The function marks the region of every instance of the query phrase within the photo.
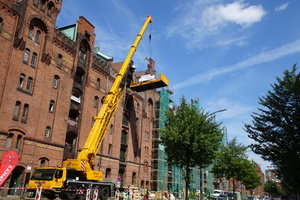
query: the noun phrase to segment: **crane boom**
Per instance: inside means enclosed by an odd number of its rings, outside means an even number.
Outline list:
[[[95,176],[95,171],[92,170],[92,164],[106,133],[108,129],[117,107],[123,95],[122,90],[120,86],[128,68],[138,45],[141,40],[144,33],[147,27],[152,21],[151,16],[148,16],[143,26],[137,36],[133,44],[130,49],[126,58],[120,70],[117,75],[115,80],[109,92],[105,97],[101,108],[98,115],[94,118],[95,122],[85,143],[81,151],[76,159],[69,159],[64,162],[64,167],[68,167],[79,170],[82,170],[81,166],[81,162],[86,162],[85,170],[87,173],[88,179],[93,179],[102,180],[102,173],[100,172],[99,176]],[[89,177],[89,173],[91,174]]]

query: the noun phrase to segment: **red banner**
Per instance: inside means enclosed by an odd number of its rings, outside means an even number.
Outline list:
[[[14,151],[8,151],[2,156],[2,160],[0,170],[0,188],[6,180],[14,169],[18,164],[18,154]]]

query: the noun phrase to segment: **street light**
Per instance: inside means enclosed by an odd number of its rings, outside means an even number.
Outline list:
[[[203,173],[202,175],[202,170],[200,167],[200,199],[202,200],[203,199],[202,194],[203,196],[203,191],[202,188],[203,190],[202,185],[203,187],[202,183]],[[225,111],[228,109],[220,109],[222,110],[218,110],[207,115],[206,117],[208,118],[210,116],[215,114],[216,113]]]
[[[211,113],[208,115],[206,116],[208,117],[216,113],[226,111],[228,109],[222,109]]]

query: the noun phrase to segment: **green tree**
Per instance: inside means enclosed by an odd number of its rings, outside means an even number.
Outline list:
[[[227,145],[222,145],[218,152],[216,162],[213,167],[211,172],[218,178],[224,177],[228,180],[232,180],[234,193],[236,187],[235,185],[236,181],[241,181],[245,186],[248,189],[254,188],[261,185],[260,179],[255,169],[253,164],[247,159],[248,157],[246,154],[247,147],[237,142],[237,138],[233,138]]]
[[[277,176],[281,181],[286,190],[293,193],[300,199],[300,136],[300,74],[296,73],[297,69],[295,64],[291,71],[285,70],[283,78],[276,77],[277,82],[271,85],[273,91],[268,91],[266,96],[260,97],[258,103],[264,108],[258,108],[259,112],[255,112],[251,115],[252,119],[252,125],[248,124],[245,124],[245,129],[249,137],[255,141],[250,146],[254,153],[261,155],[263,159],[271,162],[275,168]]]
[[[212,163],[223,137],[223,133],[219,127],[219,124],[207,119],[209,114],[198,108],[187,103],[183,96],[176,112],[168,111],[164,114],[166,114],[165,128],[161,130],[160,143],[164,146],[168,161],[182,169],[184,178],[186,185],[186,190],[185,197],[188,198],[187,191],[189,188],[192,180],[191,173],[191,168],[196,167],[204,168],[205,167]]]
[[[271,196],[273,197],[277,197],[281,195],[282,195],[282,191],[280,187],[273,181],[269,180],[267,180],[264,186],[264,192],[270,193],[269,194],[270,198]]]
[[[242,176],[241,180],[246,189],[251,190],[261,185],[262,185],[260,178],[262,178],[258,175],[258,171],[255,168],[253,163],[252,162],[248,160],[244,160],[245,163],[242,166],[241,172]]]

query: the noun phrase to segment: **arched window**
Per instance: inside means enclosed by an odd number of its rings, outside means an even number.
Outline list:
[[[23,62],[27,64],[29,59],[30,50],[27,48],[26,48],[24,53]]]
[[[46,0],[40,0],[40,6],[41,10],[45,11],[43,10],[45,10],[45,6]]]
[[[136,177],[136,172],[133,172],[132,175],[132,182],[131,180],[133,186],[134,185],[136,184],[137,175]]]
[[[32,39],[34,30],[34,27],[32,26],[29,27],[28,37]]]
[[[147,174],[148,170],[148,162],[144,162],[144,173]]]
[[[100,78],[97,78],[96,87],[97,90],[100,90],[100,85],[101,81],[100,83]]]
[[[13,120],[18,121],[20,110],[21,102],[19,101],[17,101],[15,105],[13,117]]]
[[[59,76],[55,75],[53,80],[52,87],[56,89],[57,89],[59,84],[59,78],[60,80]]]
[[[113,145],[111,144],[109,144],[108,153],[108,155],[112,155],[112,151]]]
[[[109,168],[107,168],[105,172],[105,178],[110,178],[111,176],[111,169]]]
[[[57,62],[57,66],[61,66],[62,56],[61,54],[58,54]]]
[[[24,104],[22,116],[21,122],[24,123],[28,122],[27,121],[27,117],[28,115],[29,105],[28,104]]]
[[[41,36],[41,32],[42,31],[38,30],[36,32],[35,42],[38,43],[40,43]]]
[[[31,63],[31,67],[35,67],[36,65],[37,57],[37,53],[34,52],[32,55]]]
[[[50,102],[49,108],[49,112],[54,112],[54,108],[55,102],[56,101],[52,100]]]
[[[47,13],[50,17],[52,14],[54,6],[53,2],[50,1],[48,4],[47,11]]]
[[[23,136],[22,138],[22,135],[18,135],[17,138],[15,146],[15,151],[18,152],[19,152],[22,140]]]
[[[0,32],[1,32],[3,25],[3,18],[0,17]]]
[[[50,138],[51,134],[51,127],[49,126],[47,126],[45,132],[45,138],[48,139]]]
[[[19,82],[19,86],[17,87],[22,88],[23,88],[25,78],[25,74],[21,73],[20,75]]]
[[[32,77],[29,77],[27,81],[26,91],[31,92],[33,79]]]
[[[96,96],[94,98],[94,107],[97,108],[99,104],[99,98],[100,97]]]
[[[12,140],[12,139],[14,135],[15,134],[9,133],[7,137],[7,141],[6,148],[7,151],[11,150]]]
[[[43,157],[39,159],[40,167],[48,167],[49,163],[49,159],[44,157]]]
[[[113,134],[114,127],[112,123],[110,126],[110,134]]]

